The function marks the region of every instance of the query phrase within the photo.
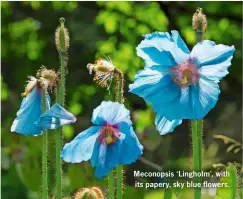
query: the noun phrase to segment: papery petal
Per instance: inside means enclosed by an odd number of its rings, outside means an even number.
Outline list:
[[[163,67],[168,67],[175,66],[185,61],[189,58],[189,55],[188,50],[184,43],[180,37],[177,31],[172,31],[172,36],[169,35],[169,33],[161,32],[153,32],[155,33],[145,35],[145,39],[139,44],[137,48],[137,52],[138,56],[139,56],[145,60],[145,65],[148,67],[155,65],[160,65]]]
[[[62,152],[61,153],[61,157],[64,161],[74,163],[76,163],[89,160],[91,157],[94,151],[94,147],[98,136],[99,136],[99,133],[98,133],[101,127],[97,126],[98,127],[91,127],[87,129],[79,134],[69,143],[65,144],[65,145]]]
[[[219,85],[213,80],[208,79],[204,78],[200,78],[198,85],[193,86],[192,89],[191,93],[192,103],[192,110],[193,110],[191,115],[189,115],[193,117],[187,117],[187,119],[201,119],[206,116],[211,109],[215,106],[218,100],[218,97],[220,93]]]
[[[200,74],[205,76],[208,78],[216,80],[221,80],[224,76],[228,74],[228,68],[231,64],[231,60],[233,56],[233,54],[235,50],[234,46],[229,46],[220,44],[216,45],[213,41],[205,40],[201,42],[194,46],[190,56],[193,58],[196,58],[200,66],[199,72]]]
[[[143,147],[140,143],[132,127],[132,126],[127,125],[127,123],[120,123],[118,127],[119,131],[125,135],[123,140],[121,142],[121,149],[119,161],[119,164],[130,164],[134,162],[142,155],[143,151]]]
[[[152,104],[154,110],[160,115],[161,115],[165,116],[168,120],[183,119],[191,119],[189,118],[192,114],[190,96],[190,87],[180,88],[174,83],[172,83],[166,90],[160,91],[164,94],[164,98],[166,99],[161,98],[160,97],[158,101],[154,100]],[[168,96],[173,96],[174,97],[169,100]],[[170,95],[167,94],[169,91]],[[177,88],[177,89],[174,88],[178,87]],[[156,95],[155,98],[156,100]]]
[[[229,73],[228,71],[228,67],[231,65],[231,61],[233,57],[234,56],[231,56],[229,57],[220,63],[218,63],[207,65],[203,65],[200,69],[199,67],[199,72],[201,76],[204,76],[210,79],[217,81],[219,81]]]
[[[174,131],[175,127],[176,127],[182,123],[182,120],[179,119],[170,121],[171,120],[166,119],[165,117],[160,115],[156,115],[155,121],[156,127],[156,129],[161,133],[159,134],[164,135],[173,131]]]
[[[179,32],[175,30],[173,30],[171,31],[172,35],[171,36],[175,43],[176,43],[177,47],[181,49],[184,53],[189,54],[190,54],[190,51],[185,43],[180,36]]]
[[[29,95],[23,99],[21,105],[20,109],[17,113],[17,116],[13,123],[11,127],[11,132],[16,132],[20,134],[29,135],[38,135],[42,134],[41,129],[35,125],[36,120],[38,120],[41,115],[42,111],[42,89],[40,88],[35,87]],[[47,109],[51,108],[50,107],[50,99],[49,95],[46,95],[47,103]]]
[[[164,87],[171,83],[171,77],[168,75],[164,75],[160,72],[156,70],[152,70],[151,68],[146,68],[144,69],[139,71],[136,75],[134,81],[134,83],[129,85],[129,91],[142,97],[147,101],[147,97],[151,95],[153,95],[157,93]]]
[[[101,151],[100,151],[102,148],[100,143],[97,139],[96,144],[94,150],[94,152],[91,158],[91,162],[92,166],[96,167],[95,174],[96,177],[101,178],[108,175],[110,171],[118,165],[119,158],[121,145],[121,141],[119,140],[108,146],[106,146],[106,149]]]
[[[37,122],[36,121],[36,125],[43,129],[56,129],[61,126],[68,124],[73,123],[76,121],[76,117],[71,113],[58,104],[56,103],[48,110],[43,114],[41,116]]]
[[[129,123],[127,124],[132,124],[131,120],[130,119],[130,111],[126,109],[124,105],[116,102],[107,101],[103,101],[96,109],[94,109],[92,117],[92,123],[95,124],[99,125],[103,125],[107,123],[111,125],[114,125],[122,121]]]

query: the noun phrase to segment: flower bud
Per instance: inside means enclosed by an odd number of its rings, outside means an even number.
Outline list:
[[[81,199],[86,197],[84,196],[88,196],[90,198],[100,199],[104,199],[104,195],[100,187],[93,187],[89,188],[83,188],[77,191],[74,196],[74,199]]]
[[[203,14],[202,8],[197,8],[197,9],[193,16],[192,21],[192,25],[194,30],[196,31],[200,31],[204,34],[206,32],[207,26],[207,21],[206,16],[207,15]]]
[[[66,52],[69,47],[69,33],[67,29],[66,29],[64,25],[65,21],[65,19],[64,18],[60,18],[60,25],[56,30],[55,37],[56,47],[59,53],[60,52]]]

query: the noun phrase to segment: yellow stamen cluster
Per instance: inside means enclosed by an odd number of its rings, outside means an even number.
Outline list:
[[[106,88],[109,89],[111,84],[112,80],[114,77],[116,73],[116,69],[113,65],[111,60],[109,59],[97,59],[94,64],[88,64],[87,67],[91,75],[93,70],[95,74],[94,78],[94,81],[101,86]]]
[[[200,30],[204,33],[206,32],[207,26],[207,21],[206,16],[207,15],[203,14],[202,8],[198,8],[194,14],[192,19],[192,23],[193,29],[197,31]]]
[[[88,198],[103,199],[105,198],[103,192],[100,187],[92,187],[90,188],[83,188],[77,191],[74,196],[74,199],[81,199],[86,197],[84,196],[90,197]]]
[[[118,138],[115,135],[115,131],[116,133],[117,129],[111,126],[105,126],[101,129],[101,133],[98,139],[99,139],[100,143],[103,143],[104,138],[106,142],[105,144],[107,145],[110,145],[115,142],[116,142]]]

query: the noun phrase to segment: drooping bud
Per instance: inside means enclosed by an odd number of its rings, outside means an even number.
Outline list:
[[[197,8],[197,9],[192,18],[192,26],[195,31],[196,31],[197,35],[197,40],[200,41],[202,40],[207,28],[207,21],[206,16],[207,15],[203,14],[202,8]]]
[[[56,47],[59,53],[60,52],[66,52],[69,47],[69,33],[67,29],[66,27],[65,29],[64,22],[65,24],[65,20],[64,18],[60,18],[60,25],[56,30],[55,37]]]
[[[103,199],[104,199],[104,195],[103,192],[100,187],[92,187],[90,188],[83,188],[77,191],[74,196],[74,199],[83,199],[87,197],[88,198]]]

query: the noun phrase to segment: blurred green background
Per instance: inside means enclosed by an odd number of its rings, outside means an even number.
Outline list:
[[[24,91],[24,86],[28,75],[35,75],[42,64],[49,68],[59,69],[59,62],[54,40],[54,34],[60,17],[65,17],[67,27],[70,33],[70,44],[67,83],[67,108],[76,115],[78,120],[75,124],[64,127],[64,142],[68,142],[80,132],[91,125],[90,119],[93,109],[99,105],[103,99],[113,100],[114,96],[94,83],[86,68],[87,63],[94,63],[95,59],[104,56],[109,56],[115,65],[125,73],[126,84],[125,89],[126,107],[131,110],[132,117],[136,131],[145,148],[142,160],[138,160],[135,164],[125,167],[126,185],[125,199],[159,199],[163,190],[145,190],[141,188],[134,188],[134,181],[139,180],[153,182],[157,179],[134,179],[133,174],[134,169],[144,171],[190,169],[192,165],[191,156],[191,141],[188,121],[184,121],[182,125],[176,128],[175,132],[165,136],[160,136],[154,126],[154,115],[150,106],[137,96],[127,92],[127,85],[132,82],[136,72],[143,67],[143,62],[136,54],[135,48],[143,38],[141,35],[155,31],[168,31],[177,29],[190,48],[195,44],[195,35],[191,27],[191,18],[197,7],[202,7],[207,16],[208,24],[206,38],[227,45],[235,45],[236,50],[230,69],[230,74],[220,83],[221,89],[220,99],[216,106],[207,116],[204,121],[204,170],[212,170],[213,164],[235,161],[241,164],[241,152],[226,151],[228,146],[221,141],[212,137],[219,134],[228,136],[240,142],[242,129],[241,122],[242,92],[242,2],[57,2],[29,2],[1,2],[1,37],[1,62],[2,66],[1,81],[2,125],[1,150],[2,199],[35,199],[40,198],[41,184],[41,137],[28,137],[10,132],[10,127],[20,106],[21,98],[20,94]],[[89,163],[75,164],[64,164],[64,196],[72,196],[77,189],[95,185],[106,186],[106,180],[97,180],[94,176],[94,170]],[[54,166],[55,156],[53,135],[50,131],[49,150],[49,164]],[[53,195],[55,181],[54,168],[49,166],[51,194]],[[180,197],[186,199],[191,198],[191,191],[187,192]],[[152,166],[152,162],[156,167]]]

